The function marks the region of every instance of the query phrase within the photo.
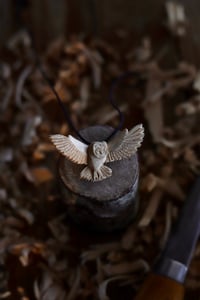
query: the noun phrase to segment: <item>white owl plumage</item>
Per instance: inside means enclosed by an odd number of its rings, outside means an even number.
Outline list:
[[[128,131],[128,129],[124,129],[123,131],[119,131],[108,143],[106,141],[98,142],[100,141],[92,142],[89,146],[78,140],[70,135],[66,136],[59,134],[51,135],[50,138],[53,143],[59,152],[71,161],[77,164],[82,164],[87,166],[81,171],[80,176],[83,179],[91,181],[100,181],[109,177],[112,175],[112,169],[104,165],[104,163],[114,162],[115,161],[125,159],[131,157],[137,150],[140,147],[144,137],[144,129],[142,124],[139,124]]]

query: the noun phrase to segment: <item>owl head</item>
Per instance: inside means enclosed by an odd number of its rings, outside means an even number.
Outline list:
[[[101,159],[99,158],[104,158],[108,153],[108,146],[106,142],[104,141],[102,142],[96,142],[92,143],[91,147],[92,153],[95,157]]]

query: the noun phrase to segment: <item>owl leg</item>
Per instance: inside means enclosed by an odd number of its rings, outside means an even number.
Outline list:
[[[102,175],[100,171],[100,174],[98,170],[92,170],[88,167],[86,167],[81,171],[80,176],[80,178],[90,181],[99,181],[99,177],[100,178],[104,175]]]
[[[101,167],[101,168],[96,171],[94,171],[94,181],[100,181],[109,177],[112,175],[112,170],[108,167],[104,165],[102,166]]]
[[[93,182],[100,181],[109,177],[112,175],[112,170],[108,167],[103,165],[100,169],[92,171],[89,167],[85,167],[81,172],[80,174],[80,178],[85,179],[89,181],[95,181]]]

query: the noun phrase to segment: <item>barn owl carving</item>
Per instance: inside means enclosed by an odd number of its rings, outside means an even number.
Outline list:
[[[104,180],[112,175],[112,169],[104,164],[128,158],[134,154],[141,145],[144,135],[144,129],[142,124],[133,127],[129,132],[127,128],[122,131],[119,131],[108,143],[105,141],[96,141],[88,145],[78,140],[70,135],[66,136],[58,134],[52,135],[49,137],[59,152],[71,161],[77,164],[82,164],[87,166],[80,172],[80,178],[90,181],[94,182]]]

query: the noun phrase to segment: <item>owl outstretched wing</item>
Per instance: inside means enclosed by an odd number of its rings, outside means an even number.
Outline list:
[[[50,138],[53,143],[59,152],[65,156],[70,160],[75,163],[80,164],[87,164],[87,150],[88,146],[85,144],[74,138],[70,135],[66,137],[66,136],[59,134],[54,134],[56,135],[51,135]]]
[[[126,129],[116,134],[116,135],[108,144],[109,152],[107,156],[106,162],[111,162],[127,158],[133,155],[141,145],[144,135],[144,129],[142,124],[141,124],[134,127],[129,131]]]

